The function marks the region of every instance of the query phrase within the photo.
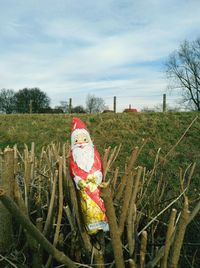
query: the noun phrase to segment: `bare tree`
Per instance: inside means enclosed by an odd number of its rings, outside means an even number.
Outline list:
[[[186,104],[191,110],[195,110],[200,111],[200,38],[193,42],[186,41],[181,44],[179,50],[174,51],[169,57],[166,65],[166,69],[167,75],[171,82],[170,88],[181,89],[182,95],[183,96],[182,103]]]
[[[59,109],[63,111],[65,113],[69,112],[69,103],[66,101],[60,101],[60,105],[56,106],[55,109]]]
[[[72,108],[72,113],[86,113],[85,108],[81,105],[79,105]]]
[[[90,95],[90,93],[87,97],[86,102],[86,109],[88,113],[99,113],[103,111],[106,107],[105,102],[103,99],[104,98],[97,97],[94,95]]]
[[[155,109],[147,106],[145,106],[141,108],[141,112],[149,112],[150,113],[155,112]]]

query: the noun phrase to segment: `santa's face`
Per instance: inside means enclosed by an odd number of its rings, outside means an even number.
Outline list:
[[[93,165],[94,161],[94,148],[93,144],[91,140],[88,132],[84,130],[84,131],[79,130],[72,134],[72,143],[71,145],[73,158],[76,163],[77,163],[78,167],[87,172],[89,172],[91,169]]]
[[[88,134],[87,136],[86,133],[80,133],[76,135],[74,141],[74,147],[77,147],[84,148],[89,142]]]

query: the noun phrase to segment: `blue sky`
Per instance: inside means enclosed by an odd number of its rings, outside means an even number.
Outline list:
[[[91,94],[104,98],[107,105],[112,109],[113,96],[117,96],[117,111],[121,111],[130,104],[139,109],[145,106],[152,107],[162,102],[162,94],[166,92],[167,82],[164,72],[164,63],[170,53],[179,47],[180,43],[186,40],[194,40],[200,36],[200,0],[100,0],[14,0],[0,0],[0,88],[11,88],[17,91],[25,87],[38,87],[50,97],[52,106],[59,105],[60,101],[67,100],[71,97],[74,105],[85,105],[86,95]],[[180,95],[167,93],[168,102],[171,106]]]

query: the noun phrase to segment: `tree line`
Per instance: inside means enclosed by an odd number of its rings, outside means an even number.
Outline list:
[[[105,103],[103,99],[94,95],[88,95],[86,101],[86,108],[80,105],[73,107],[66,101],[61,101],[59,105],[54,108],[50,107],[50,99],[47,94],[38,88],[27,88],[21,89],[16,92],[12,89],[6,89],[4,88],[0,90],[0,112],[8,114],[15,113],[69,113],[67,112],[76,113],[98,113],[103,111],[106,107]]]
[[[6,89],[4,88],[0,90],[0,111],[3,113],[9,114],[14,113],[40,113],[44,110],[48,108],[50,104],[50,99],[45,92],[42,91],[38,88],[25,88],[20,90],[16,92],[12,89]]]
[[[167,77],[169,80],[169,89],[178,90],[182,96],[182,99],[180,105],[190,110],[200,111],[200,37],[194,41],[184,41],[177,50],[170,54],[165,63],[165,70]],[[13,89],[0,89],[0,112],[9,114],[10,113],[59,113],[63,112],[82,113],[96,113],[101,112],[107,108],[103,99],[94,95],[88,95],[86,101],[86,106],[84,107],[81,105],[73,107],[67,102],[63,101],[59,105],[54,108],[50,108],[50,99],[45,92],[42,91],[38,88],[25,88],[15,92]],[[148,110],[145,106],[144,110]]]

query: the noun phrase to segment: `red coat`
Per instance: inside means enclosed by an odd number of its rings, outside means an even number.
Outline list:
[[[70,168],[71,174],[73,178],[77,185],[76,177],[80,177],[78,179],[86,180],[88,175],[91,175],[98,171],[102,174],[102,162],[99,154],[96,148],[94,146],[94,162],[92,167],[90,171],[88,172],[85,171],[80,168],[76,163],[73,158],[72,152],[71,150],[70,157]],[[87,187],[86,186],[85,191],[96,204],[100,207],[103,212],[105,212],[105,208],[103,202],[103,201],[100,197],[100,187],[97,186],[96,190],[91,192],[89,187]],[[105,216],[106,222],[107,220]]]

